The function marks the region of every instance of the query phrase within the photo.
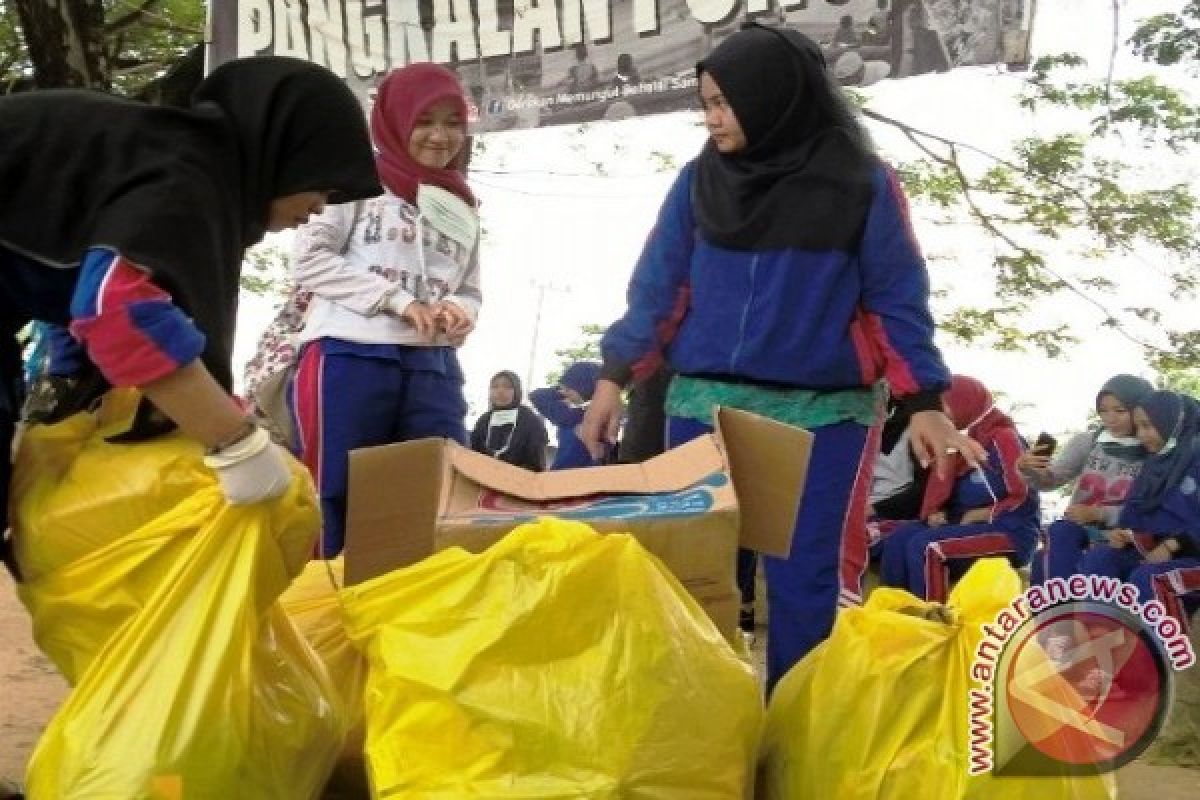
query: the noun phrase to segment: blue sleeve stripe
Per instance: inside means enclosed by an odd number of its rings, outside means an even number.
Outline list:
[[[92,248],[87,251],[82,262],[70,308],[71,318],[82,319],[98,316],[100,312],[99,306],[102,290],[119,257],[118,253],[105,248]]]

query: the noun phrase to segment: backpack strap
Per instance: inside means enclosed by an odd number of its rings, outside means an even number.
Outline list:
[[[344,255],[348,252],[356,226],[360,217],[365,200],[359,199],[354,202],[354,211],[351,225],[347,232],[345,240],[340,250],[340,254]]]

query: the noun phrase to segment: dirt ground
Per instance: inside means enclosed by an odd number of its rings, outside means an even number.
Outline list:
[[[21,780],[26,762],[40,733],[66,693],[66,686],[49,662],[43,657],[32,640],[28,617],[15,595],[13,584],[6,572],[0,569],[0,786],[5,778],[17,783]],[[1124,769],[1119,776],[1122,800],[1195,800],[1200,797],[1200,770],[1189,770],[1136,763]]]

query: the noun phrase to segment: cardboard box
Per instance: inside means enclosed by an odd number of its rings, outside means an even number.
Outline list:
[[[628,532],[659,557],[702,605],[727,637],[735,635],[739,605],[735,580],[735,561],[738,545],[763,553],[786,557],[805,478],[812,442],[812,434],[747,412],[721,408],[716,431],[643,463],[542,473],[528,472],[438,438],[356,450],[350,454],[345,580],[352,585],[418,561],[443,548],[457,546],[479,553],[517,526],[543,515],[584,521],[600,532]]]

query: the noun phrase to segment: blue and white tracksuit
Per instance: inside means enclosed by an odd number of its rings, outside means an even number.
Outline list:
[[[543,417],[557,427],[557,449],[550,470],[558,470],[593,466],[597,463],[575,432],[585,414],[585,408],[567,403],[556,388],[546,387],[530,392],[529,399],[535,410]]]
[[[692,165],[685,167],[669,192],[629,284],[627,313],[609,328],[602,342],[606,377],[623,384],[654,372],[665,358],[678,373],[712,379],[818,391],[860,389],[886,378],[892,393],[919,409],[940,409],[940,395],[950,378],[933,341],[934,324],[928,306],[928,276],[908,219],[905,199],[894,172],[880,163],[874,174],[874,191],[861,238],[854,251],[812,251],[793,248],[740,252],[708,243],[697,227],[691,209]],[[768,682],[770,686],[831,631],[837,606],[861,601],[861,576],[866,564],[865,508],[879,431],[854,420],[814,428],[816,439],[789,559],[766,558],[769,597]],[[673,444],[690,438],[703,428],[671,422]]]
[[[318,557],[334,558],[344,547],[349,450],[426,437],[442,437],[466,444],[463,374],[454,348],[442,334],[432,342],[423,341],[399,312],[412,302],[454,302],[474,321],[481,305],[476,242],[460,243],[423,220],[416,206],[390,193],[358,203],[330,206],[297,232],[293,269],[296,286],[314,293],[300,338],[300,360],[290,396],[302,459],[314,476],[322,505],[323,530]]]
[[[1136,586],[1141,604],[1156,600],[1161,601],[1168,611],[1186,626],[1188,613],[1200,606],[1200,457],[1196,457],[1188,468],[1179,484],[1168,492],[1159,507],[1151,511],[1144,511],[1131,502],[1122,508],[1117,525],[1135,531],[1137,542],[1118,549],[1099,543],[1085,554],[1079,566],[1079,573],[1110,576],[1122,579]],[[1154,563],[1145,560],[1145,555],[1163,539],[1175,536],[1185,543],[1186,552],[1164,562]]]
[[[880,575],[882,584],[906,589],[918,597],[942,602],[946,600],[951,583],[961,577],[976,559],[989,556],[1006,556],[1016,567],[1028,563],[1035,548],[1040,527],[1039,493],[1030,487],[1016,470],[1015,461],[1023,447],[1014,431],[1003,430],[997,433],[997,440],[988,447],[988,463],[980,470],[970,470],[956,481],[953,494],[945,509],[949,524],[933,527],[920,520],[900,525],[880,542]],[[958,522],[967,510],[989,509],[990,522],[963,524]]]

